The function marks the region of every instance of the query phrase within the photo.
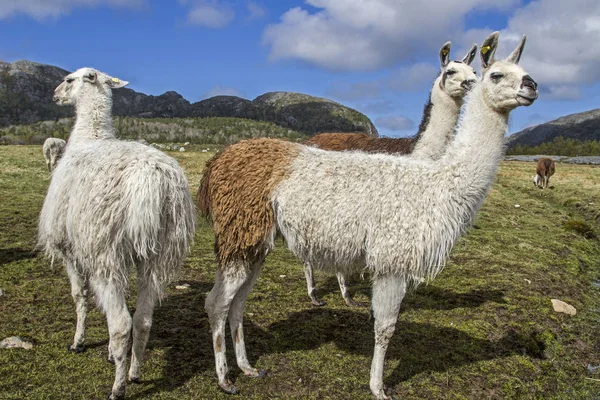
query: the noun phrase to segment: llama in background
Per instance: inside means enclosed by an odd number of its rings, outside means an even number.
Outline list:
[[[57,163],[62,156],[66,145],[66,143],[63,139],[55,138],[47,138],[43,145],[43,152],[47,167],[50,173],[55,168]]]
[[[333,152],[274,139],[247,140],[228,147],[208,162],[197,194],[201,213],[212,218],[215,234],[215,248],[218,264],[215,284],[206,299],[205,308],[209,317],[219,386],[228,393],[238,393],[237,389],[229,379],[226,357],[225,326],[228,318],[238,366],[246,376],[261,376],[262,372],[252,367],[247,358],[243,328],[243,313],[246,300],[263,266],[265,258],[274,246],[276,233],[282,235],[288,248],[301,260],[329,272],[353,273],[368,270],[372,275],[372,309],[374,318],[375,344],[370,376],[370,390],[379,399],[389,399],[383,384],[383,365],[389,341],[393,335],[401,303],[407,290],[435,277],[444,267],[446,259],[456,240],[470,225],[494,180],[504,149],[504,136],[507,130],[509,114],[515,107],[531,105],[538,98],[537,84],[518,64],[525,42],[525,36],[506,60],[494,61],[499,33],[495,32],[486,39],[481,48],[483,71],[481,82],[470,91],[455,138],[438,161],[416,159],[394,155],[353,152]]]
[[[98,305],[106,313],[109,332],[109,356],[115,363],[115,379],[109,399],[124,399],[126,387],[126,360],[131,332],[133,326],[133,344],[131,364],[128,376],[131,381],[139,381],[141,364],[151,325],[154,306],[161,297],[167,284],[179,268],[190,246],[195,228],[195,210],[185,175],[176,161],[160,151],[137,142],[126,142],[115,139],[112,123],[112,89],[124,87],[127,83],[90,68],[82,68],[71,74],[56,88],[53,100],[60,105],[74,105],[76,109],[76,121],[62,159],[55,169],[41,213],[39,223],[38,244],[50,258],[63,260],[69,277],[77,312],[77,326],[73,343],[68,348],[75,352],[83,351],[88,291],[90,286]],[[135,314],[132,319],[127,307],[128,276],[133,270],[137,271],[138,291]]]
[[[534,185],[538,187],[543,189],[548,188],[549,182],[550,177],[555,173],[555,162],[550,158],[543,157],[538,160],[536,170],[536,174],[533,178]]]

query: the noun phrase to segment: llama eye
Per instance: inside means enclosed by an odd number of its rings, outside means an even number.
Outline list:
[[[64,81],[66,81],[66,83],[72,83],[74,80],[74,78],[68,78]]]
[[[504,74],[497,72],[495,72],[490,75],[491,79],[495,82],[497,82],[502,78],[504,77]]]
[[[455,70],[448,70],[446,73],[447,76],[451,76],[457,73],[457,71]]]

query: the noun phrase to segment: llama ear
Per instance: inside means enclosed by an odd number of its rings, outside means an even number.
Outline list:
[[[474,59],[477,53],[477,44],[473,44],[473,45],[469,51],[463,59],[464,60],[462,60],[465,64],[470,65]]]
[[[449,41],[444,44],[440,50],[439,57],[440,55],[440,63],[442,68],[444,68],[449,64],[450,60],[450,56],[451,42]]]
[[[97,80],[97,74],[95,71],[91,71],[83,76],[83,80],[90,83],[95,83]]]
[[[484,69],[488,68],[494,61],[494,57],[498,44],[499,33],[500,32],[496,31],[486,38],[481,47],[480,51],[482,67]]]
[[[524,34],[521,40],[515,50],[507,57],[506,61],[511,63],[518,64],[526,41],[526,37]]]
[[[115,78],[110,77],[107,81],[107,84],[113,89],[121,88],[125,86],[130,82],[122,80]]]

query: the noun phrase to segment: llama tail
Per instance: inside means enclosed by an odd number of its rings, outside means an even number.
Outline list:
[[[201,215],[211,220],[211,177],[213,170],[215,167],[215,163],[222,153],[218,153],[210,159],[206,164],[199,187],[196,194],[196,200],[198,208],[200,211]]]

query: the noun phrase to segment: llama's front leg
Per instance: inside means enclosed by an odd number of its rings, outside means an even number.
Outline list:
[[[131,363],[128,375],[129,380],[133,382],[138,382],[141,375],[141,366],[152,323],[152,317],[155,304],[159,294],[151,287],[150,280],[140,272],[138,274],[138,290],[136,308],[133,318],[133,338]]]
[[[266,370],[258,370],[252,367],[247,357],[245,342],[245,337],[243,327],[243,316],[246,300],[258,277],[264,263],[261,262],[254,265],[249,278],[243,285],[234,298],[231,305],[229,315],[229,323],[238,366],[246,376],[255,377],[261,377],[266,374]]]
[[[356,307],[360,306],[360,304],[352,299],[349,293],[348,287],[345,278],[344,274],[341,273],[341,272],[337,272],[337,277],[341,293],[347,306],[352,307]]]
[[[385,392],[383,381],[383,369],[385,356],[389,342],[395,330],[395,326],[397,321],[401,303],[406,291],[406,286],[403,278],[395,275],[385,275],[387,276],[376,277],[373,282],[372,309],[374,320],[375,341],[374,352],[370,375],[370,389],[377,399],[392,399]]]
[[[87,279],[79,274],[76,270],[72,262],[66,262],[66,269],[71,285],[71,294],[75,303],[77,319],[76,328],[73,343],[67,346],[68,350],[77,353],[84,352],[85,330],[86,322],[88,311],[88,306],[87,302],[89,289]]]
[[[543,187],[548,188],[549,184],[549,181],[550,177],[548,176],[546,176],[545,181],[545,186]]]
[[[106,314],[110,338],[109,342],[110,352],[114,360],[115,368],[115,378],[111,393],[106,400],[119,400],[124,399],[126,388],[126,360],[129,347],[129,342],[132,325],[132,319],[127,308],[125,297],[125,289],[118,283],[111,280],[107,281],[99,278],[94,278],[91,283],[97,300],[99,304]]]
[[[314,282],[313,269],[309,262],[304,262],[304,270],[307,286],[308,294],[311,299],[312,305],[317,306],[324,306],[326,303],[318,298],[316,294],[316,287]]]
[[[249,277],[247,273],[247,268],[239,263],[232,263],[226,266],[222,272],[222,266],[217,270],[215,283],[206,299],[205,306],[212,332],[212,337],[215,359],[215,366],[218,377],[218,383],[221,389],[227,393],[234,394],[238,393],[238,389],[233,384],[227,377],[228,369],[226,358],[225,327],[231,303],[239,290]]]

